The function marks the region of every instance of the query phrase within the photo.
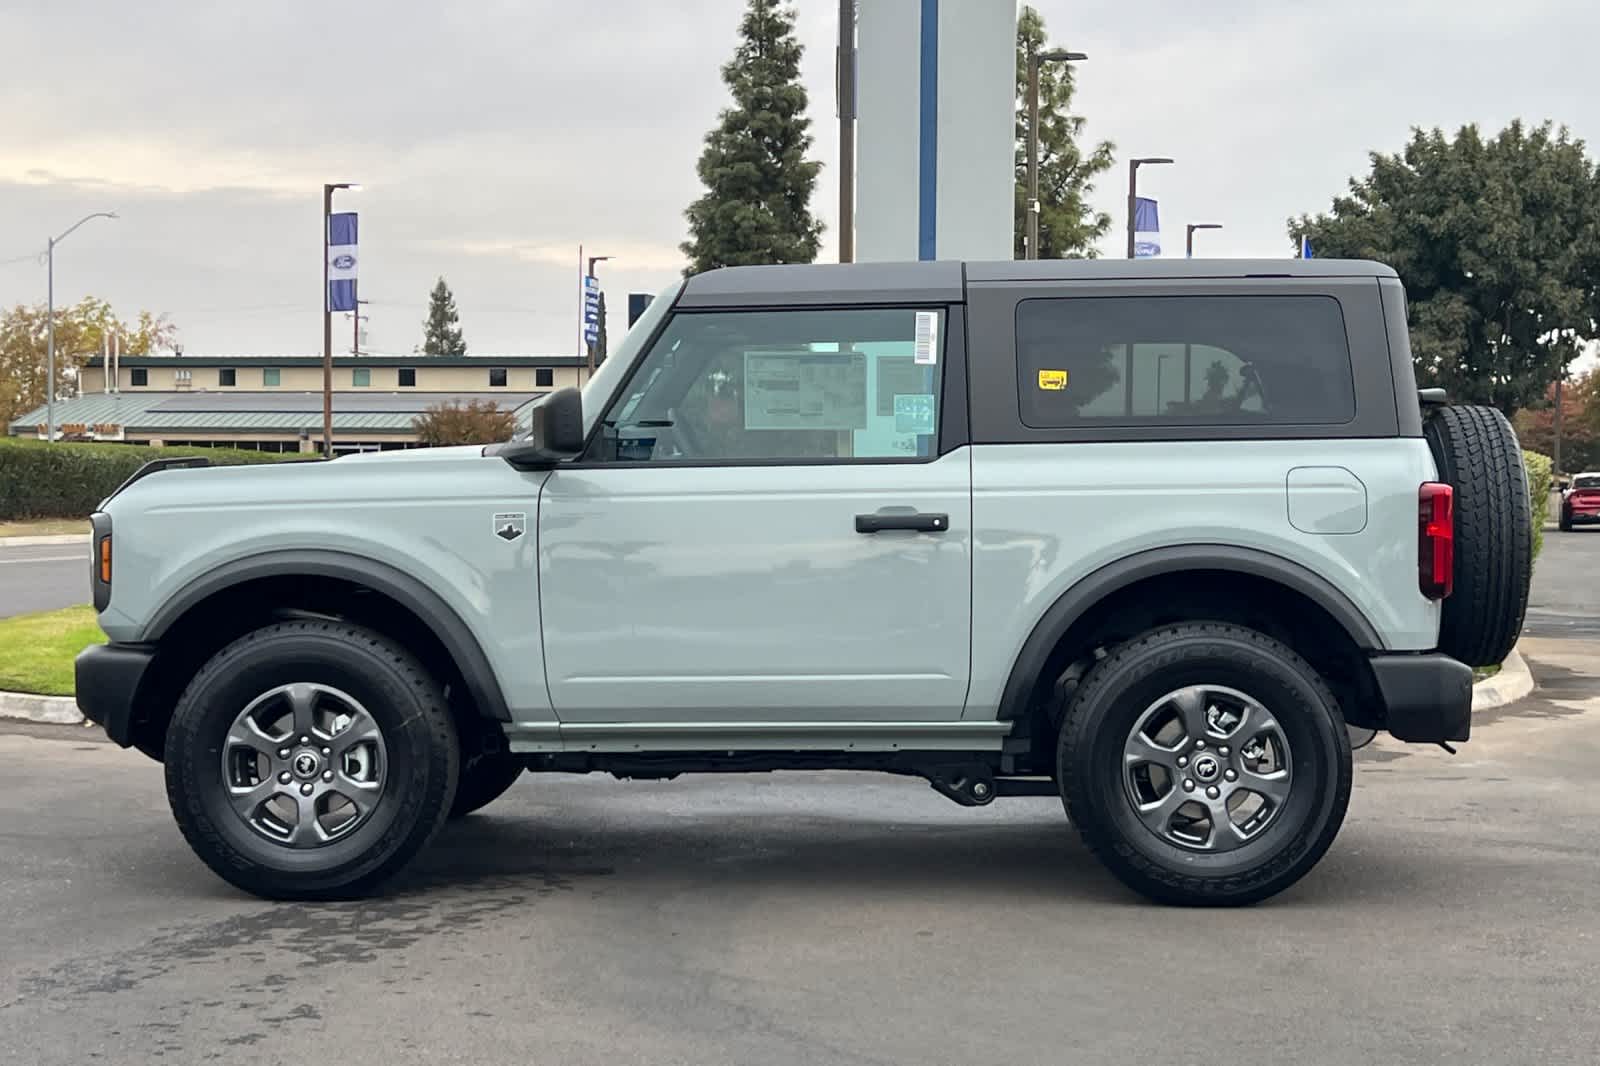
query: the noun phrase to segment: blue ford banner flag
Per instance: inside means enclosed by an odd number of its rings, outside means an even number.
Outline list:
[[[1138,196],[1135,202],[1135,257],[1158,257],[1161,253],[1157,200]]]
[[[329,215],[328,279],[328,311],[353,311],[357,309],[357,213],[347,212]]]
[[[1312,247],[1308,235],[1303,235],[1301,239],[1300,250],[1300,259],[1309,259],[1313,258]]]

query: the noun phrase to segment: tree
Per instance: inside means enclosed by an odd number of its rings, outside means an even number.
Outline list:
[[[1594,368],[1564,383],[1562,399],[1562,466],[1565,473],[1600,469],[1600,368]],[[1524,449],[1553,457],[1554,423],[1554,383],[1548,387],[1542,407],[1519,410],[1513,421],[1521,445]]]
[[[1089,203],[1095,177],[1113,166],[1114,143],[1102,140],[1085,156],[1078,146],[1086,120],[1070,111],[1075,88],[1073,67],[1069,64],[1046,62],[1040,66],[1039,91],[1039,258],[1092,258],[1098,255],[1093,243],[1110,230],[1110,215],[1094,210]],[[1048,49],[1043,17],[1031,6],[1023,6],[1017,24],[1016,119],[1014,247],[1017,259],[1024,257],[1027,210],[1028,70],[1030,57]]]
[[[431,291],[427,318],[424,323],[425,335],[421,353],[428,356],[455,357],[464,356],[467,351],[452,291],[441,276]]]
[[[601,290],[598,297],[598,334],[595,346],[595,363],[597,367],[605,361],[608,351],[608,345],[605,292]]]
[[[495,443],[510,440],[516,431],[516,419],[513,411],[500,408],[496,401],[473,399],[463,404],[458,402],[431,405],[412,423],[422,444],[429,446],[440,446]]]
[[[697,170],[706,192],[686,210],[691,238],[680,246],[689,259],[686,276],[729,265],[812,262],[817,254],[822,226],[810,214],[809,203],[821,164],[804,159],[812,144],[806,112],[807,94],[798,77],[803,48],[794,35],[795,14],[779,0],[750,0],[741,24],[741,42],[720,74],[733,95],[733,106],[722,111],[718,126],[707,134]]]
[[[1330,213],[1291,219],[1287,229],[1296,247],[1305,235],[1317,256],[1375,258],[1394,267],[1407,287],[1412,346],[1420,385],[1445,387],[1454,401],[1492,404],[1508,414],[1539,399],[1586,342],[1596,337],[1600,312],[1600,184],[1582,143],[1547,123],[1528,130],[1519,120],[1488,141],[1470,124],[1450,139],[1441,130],[1417,131],[1399,155],[1371,154],[1371,173],[1349,181],[1349,193],[1334,200]]]
[[[78,395],[78,371],[90,358],[100,354],[104,342],[112,335],[117,336],[123,353],[137,355],[173,344],[177,331],[166,317],[141,310],[133,324],[118,319],[108,301],[89,296],[73,306],[55,310],[56,396],[61,400]],[[47,401],[48,332],[49,317],[45,305],[18,305],[0,314],[0,435],[9,422]]]

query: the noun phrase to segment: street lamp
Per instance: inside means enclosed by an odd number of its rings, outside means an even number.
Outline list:
[[[333,377],[332,350],[332,330],[329,283],[329,257],[330,231],[333,195],[336,190],[360,191],[361,187],[359,183],[326,183],[323,187],[323,218],[322,233],[324,346],[323,361],[323,457],[331,459],[333,455],[332,381]],[[359,303],[356,310],[359,315]]]
[[[1194,233],[1198,230],[1213,230],[1223,228],[1222,224],[1202,223],[1200,224],[1187,224],[1186,229],[1186,258],[1192,258],[1193,253]]]
[[[1126,252],[1129,259],[1135,258],[1135,218],[1137,206],[1137,176],[1138,168],[1143,165],[1174,164],[1174,159],[1163,157],[1141,157],[1129,159],[1129,187],[1127,207],[1127,243]]]
[[[47,246],[47,442],[53,443],[55,439],[54,401],[55,385],[55,360],[53,294],[53,258],[54,248],[79,227],[95,218],[117,219],[117,214],[113,212],[95,212],[83,217],[58,236],[49,239]]]
[[[1087,60],[1087,54],[1062,50],[1031,53],[1028,58],[1028,115],[1029,129],[1027,145],[1027,176],[1028,190],[1025,247],[1025,258],[1031,260],[1038,259],[1039,221],[1040,210],[1039,195],[1039,73],[1042,62],[1069,62]]]
[[[587,323],[585,320],[585,343],[587,359],[587,378],[592,378],[595,370],[596,343],[587,338]],[[587,268],[586,277],[596,277],[595,272],[597,263],[610,260],[615,257],[608,255],[587,257]]]

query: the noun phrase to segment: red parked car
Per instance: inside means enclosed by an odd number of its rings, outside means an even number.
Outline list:
[[[1561,531],[1571,531],[1575,523],[1600,523],[1600,473],[1581,473],[1574,476],[1571,486],[1562,493],[1561,506],[1558,525]]]

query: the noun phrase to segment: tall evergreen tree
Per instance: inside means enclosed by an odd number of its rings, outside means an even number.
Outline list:
[[[1114,143],[1102,141],[1085,152],[1079,147],[1085,120],[1070,110],[1075,87],[1073,69],[1069,64],[1048,62],[1041,65],[1039,102],[1040,217],[1038,258],[1093,258],[1098,254],[1093,243],[1108,232],[1111,222],[1108,214],[1094,210],[1088,201],[1094,189],[1093,179],[1113,166]],[[1017,258],[1023,257],[1027,201],[1027,144],[1029,120],[1027,98],[1029,57],[1048,49],[1044,20],[1032,6],[1023,6],[1017,23],[1016,120],[1014,247]]]
[[[431,292],[427,317],[424,324],[425,335],[421,353],[428,356],[458,357],[466,354],[467,348],[461,328],[453,294],[445,280],[441,276]]]
[[[689,259],[686,275],[729,265],[812,262],[817,254],[822,225],[812,217],[808,206],[821,164],[804,159],[812,144],[806,112],[807,94],[798,77],[803,47],[794,36],[795,13],[780,0],[750,0],[741,24],[741,39],[732,60],[722,68],[722,77],[733,95],[733,105],[722,112],[718,126],[707,134],[697,171],[707,191],[686,210],[691,238],[680,246]]]

